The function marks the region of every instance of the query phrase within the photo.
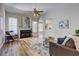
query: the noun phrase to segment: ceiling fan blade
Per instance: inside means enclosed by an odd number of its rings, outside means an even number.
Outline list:
[[[43,11],[37,11],[40,12],[45,12]]]
[[[34,11],[40,12],[44,12],[45,11],[40,11],[35,8],[34,7]]]

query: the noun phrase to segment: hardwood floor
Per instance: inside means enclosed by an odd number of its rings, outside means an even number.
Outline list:
[[[31,45],[33,40],[31,39],[22,39],[20,40],[15,40],[8,43],[5,43],[0,50],[0,56],[41,56],[40,52],[39,54],[38,51],[36,51],[32,49],[31,50]]]

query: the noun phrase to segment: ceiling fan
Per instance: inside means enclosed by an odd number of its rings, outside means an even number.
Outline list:
[[[37,16],[42,15],[40,14],[45,11],[40,10],[37,10],[36,6],[36,2],[35,5],[34,11],[33,11],[35,16]]]

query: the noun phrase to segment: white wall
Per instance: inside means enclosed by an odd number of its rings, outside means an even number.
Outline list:
[[[31,24],[30,24],[32,28],[32,25],[32,20],[33,22],[35,18],[32,16],[32,18],[29,14],[25,13],[27,14],[18,13],[6,12],[6,16],[5,19],[6,17],[5,24],[5,30],[8,31],[8,26],[9,28],[8,23],[8,19],[9,17],[13,17],[17,18],[18,22],[18,33],[19,35],[19,30],[25,30],[32,29],[30,28],[23,28],[23,17],[30,17]]]
[[[0,4],[0,15],[2,18],[2,28],[0,27],[1,32],[0,35],[0,49],[1,47],[5,41],[5,10],[4,5]]]
[[[45,31],[45,35],[48,36],[52,36],[59,37],[71,34],[75,34],[75,29],[79,27],[79,23],[78,25],[79,21],[79,4],[69,4],[67,5],[66,5],[62,7],[62,6],[54,9],[54,7],[53,9],[51,5],[51,9],[47,11],[44,12],[47,12],[43,15],[45,16],[42,16],[43,20],[46,20],[50,18],[52,19],[52,24],[53,22],[52,27],[53,27],[52,30],[48,31],[49,30]],[[69,21],[69,29],[59,29],[59,21],[61,20],[65,20],[68,19]],[[28,15],[18,14],[18,15],[14,14],[18,17],[18,23],[19,25],[18,26],[22,26],[22,23],[21,25],[22,22],[21,23],[22,18],[22,16],[26,16]],[[11,12],[11,14],[8,13],[6,14],[10,16],[13,15]],[[34,20],[34,18],[31,18],[31,20]],[[8,27],[7,24],[6,27]],[[58,6],[58,5],[57,4],[57,6]],[[7,16],[6,15],[6,17],[7,17]],[[7,28],[6,29],[7,31]],[[23,29],[24,28],[22,28],[22,29]],[[20,27],[20,28],[21,28],[21,27]]]
[[[59,37],[71,34],[75,34],[75,29],[79,28],[79,4],[74,4],[72,5],[71,3],[70,5],[60,8],[59,8],[55,10],[53,10],[53,9],[49,11],[45,14],[44,18],[52,18],[53,23],[52,21],[53,24],[52,27],[53,25],[53,29],[50,31],[46,31],[45,35],[46,33],[46,36],[52,35],[51,36]],[[69,29],[59,29],[58,25],[60,24],[58,24],[60,20],[64,20],[67,19],[69,20]]]

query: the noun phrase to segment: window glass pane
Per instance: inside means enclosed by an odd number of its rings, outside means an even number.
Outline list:
[[[9,31],[12,31],[17,34],[17,18],[10,17],[9,20]]]

